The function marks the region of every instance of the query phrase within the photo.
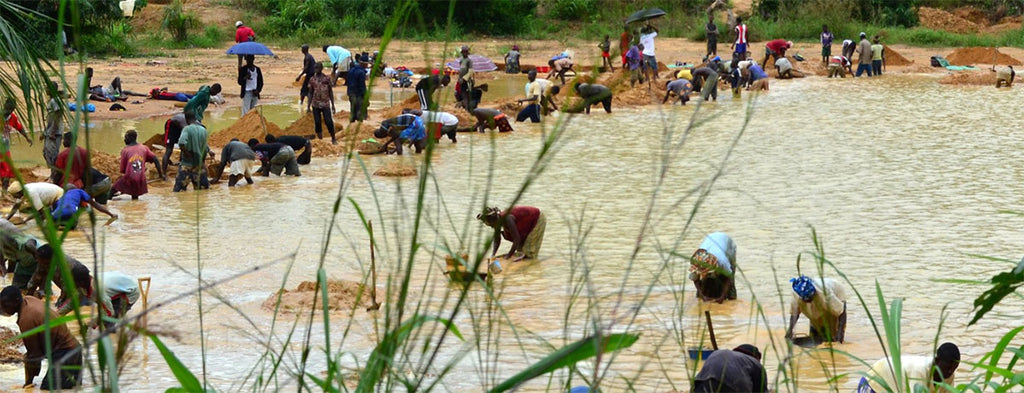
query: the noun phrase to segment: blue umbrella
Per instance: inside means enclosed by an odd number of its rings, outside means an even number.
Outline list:
[[[248,42],[238,43],[227,50],[226,54],[245,55],[261,55],[274,56],[273,52],[266,46],[257,42],[250,41]]]

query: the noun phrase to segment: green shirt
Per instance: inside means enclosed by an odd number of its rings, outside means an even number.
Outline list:
[[[182,129],[181,135],[178,141],[179,146],[183,153],[180,161],[182,166],[195,168],[202,167],[203,162],[209,150],[207,139],[208,137],[207,130],[202,126],[198,124],[191,124]]]
[[[30,241],[34,241],[37,246],[42,244],[42,242],[30,234],[5,232],[2,236],[2,250],[3,258],[7,260],[16,262],[15,275],[22,276],[31,276],[36,272],[37,263],[33,251],[27,246]]]
[[[194,111],[197,120],[201,122],[203,120],[205,111],[209,104],[211,98],[209,86],[203,85],[199,89],[195,95],[186,103],[183,112]]]

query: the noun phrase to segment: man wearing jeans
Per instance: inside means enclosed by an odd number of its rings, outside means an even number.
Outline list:
[[[860,40],[856,50],[859,55],[858,62],[858,68],[854,77],[860,77],[866,70],[868,78],[872,76],[872,49],[871,44],[868,40],[865,32],[860,32]]]
[[[643,64],[645,77],[657,80],[658,65],[655,55],[655,45],[654,40],[658,33],[658,29],[650,25],[648,25],[645,30],[647,32],[640,35],[639,41],[642,46]]]

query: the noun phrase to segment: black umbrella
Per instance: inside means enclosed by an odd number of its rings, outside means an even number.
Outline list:
[[[625,22],[630,23],[648,20],[666,15],[666,12],[661,9],[657,8],[650,8],[641,10],[634,13],[627,18]]]

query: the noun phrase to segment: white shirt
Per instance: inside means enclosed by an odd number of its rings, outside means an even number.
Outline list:
[[[775,65],[778,69],[780,73],[792,69],[792,64],[787,58],[783,57],[780,58],[775,61]]]
[[[140,298],[140,291],[137,279],[120,272],[114,271],[108,271],[101,275],[99,284],[101,289],[101,302],[103,303],[104,311],[113,312],[112,297],[123,294],[126,295],[129,304],[134,304]]]
[[[525,94],[529,99],[530,95],[530,88],[532,83],[536,83],[540,84],[541,90],[541,94],[546,93],[553,83],[550,80],[537,78],[534,82],[529,82],[525,84]]]
[[[257,88],[257,77],[258,79],[257,71],[255,67],[254,67],[249,70],[249,76],[246,82],[245,87],[245,91],[255,91]]]
[[[422,113],[422,118],[425,123],[440,123],[444,126],[449,126],[458,125],[459,120],[456,116],[452,114],[447,112],[436,111],[431,111],[423,110]]]
[[[910,391],[915,391],[915,386],[919,385],[929,392],[946,391],[933,386],[932,377],[933,358],[925,356],[908,356],[901,356],[901,365],[904,380],[908,382],[910,387]],[[877,360],[867,374],[868,383],[875,392],[897,391],[897,385],[893,379],[893,373],[890,368],[891,356]],[[944,380],[944,383],[952,386],[954,382],[954,374]],[[872,377],[881,378],[890,389],[883,388],[880,382],[871,379]],[[908,391],[905,389],[898,389],[904,391]]]
[[[23,186],[23,199],[27,198],[30,202],[35,210],[39,210],[52,205],[57,202],[64,193],[64,189],[57,185],[50,183],[39,182],[35,183],[28,183]]]
[[[802,314],[809,320],[811,325],[817,328],[822,328],[828,324],[835,324],[834,318],[842,314],[844,310],[844,304],[847,298],[845,288],[833,279],[829,278],[824,278],[824,285],[819,278],[811,278],[816,290],[815,294],[811,302],[805,302],[794,293],[791,302],[791,315],[797,315]]]
[[[642,54],[648,56],[655,56],[655,47],[654,38],[659,34],[656,32],[652,32],[648,34],[641,34],[639,41],[644,47]]]

